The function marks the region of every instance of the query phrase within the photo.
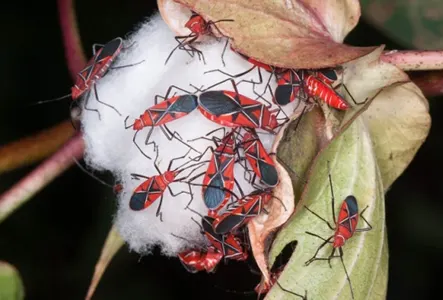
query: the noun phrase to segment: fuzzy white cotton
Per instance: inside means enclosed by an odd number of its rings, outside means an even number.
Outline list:
[[[100,110],[101,120],[95,112],[83,111],[82,122],[86,147],[85,159],[90,166],[98,170],[110,170],[123,183],[123,190],[118,199],[118,210],[115,220],[118,230],[131,249],[139,253],[147,253],[155,244],[160,245],[166,255],[176,255],[180,250],[205,243],[199,227],[192,219],[200,222],[200,216],[185,208],[191,198],[186,193],[173,198],[166,189],[162,204],[163,223],[155,216],[160,199],[146,209],[139,211],[134,211],[129,208],[129,200],[135,188],[144,181],[131,178],[131,173],[153,176],[159,174],[153,166],[155,155],[152,145],[145,146],[145,138],[151,127],[146,128],[138,133],[136,142],[152,160],[146,159],[133,143],[134,129],[124,129],[124,120],[127,115],[129,125],[148,108],[154,105],[155,94],[164,95],[169,86],[174,85],[192,92],[196,90],[189,85],[208,87],[228,77],[218,72],[204,74],[207,70],[221,69],[231,74],[243,72],[252,66],[244,58],[228,49],[225,56],[226,68],[222,66],[221,55],[225,41],[218,41],[214,39],[213,43],[196,45],[204,54],[206,65],[195,56],[191,58],[185,51],[177,50],[165,66],[165,60],[173,48],[177,46],[173,33],[158,14],[141,26],[124,44],[132,46],[122,51],[113,66],[119,66],[143,62],[135,66],[111,71],[96,83],[100,100],[115,107],[122,115],[99,103],[92,96],[87,106]],[[171,131],[177,131],[185,142],[202,136],[221,126],[208,120],[197,109],[188,115],[167,124]],[[150,139],[158,145],[159,157],[158,166],[162,172],[166,171],[170,160],[185,155],[189,148],[174,139],[169,142],[160,129],[155,127]],[[204,216],[207,212],[202,198],[201,187],[193,186],[194,199],[190,207]],[[253,190],[243,177],[244,171],[240,166],[236,166],[235,175],[246,195]],[[239,93],[253,99],[257,98],[252,89],[252,84],[242,82],[238,87]],[[214,146],[213,142],[201,139],[189,144],[202,153],[208,146]],[[269,149],[275,137],[267,133],[259,135],[266,148]],[[169,185],[175,193],[188,190],[188,186],[183,183],[174,182]],[[235,78],[236,83],[242,79],[258,81],[257,68],[241,78]],[[175,162],[172,169],[198,155],[195,151],[191,151],[186,158]],[[257,86],[256,90],[262,92],[270,74],[264,71],[262,86]],[[226,82],[213,90],[233,90],[231,82]],[[205,171],[208,164],[204,164],[195,174]],[[212,153],[208,152],[201,161],[208,160]],[[289,104],[285,111],[290,112],[294,107]],[[271,79],[271,87],[275,89],[275,80]],[[194,182],[202,184],[203,176]],[[220,130],[215,136],[223,137]],[[185,94],[180,91],[174,91],[178,95]],[[266,99],[270,99],[269,95],[265,95]],[[186,171],[178,176],[186,175]]]

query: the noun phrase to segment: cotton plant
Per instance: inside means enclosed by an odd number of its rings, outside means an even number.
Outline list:
[[[144,145],[149,127],[137,133],[131,128],[125,128],[125,117],[130,124],[153,104],[156,95],[163,95],[172,84],[197,95],[208,87],[228,78],[220,72],[206,72],[217,69],[235,75],[253,66],[229,48],[221,60],[226,39],[233,49],[261,62],[279,67],[299,69],[338,68],[341,80],[355,99],[365,100],[356,105],[342,87],[337,89],[353,107],[342,113],[320,103],[303,110],[294,103],[283,109],[289,120],[279,130],[278,134],[260,133],[260,138],[269,153],[276,153],[275,160],[280,182],[273,192],[275,199],[266,206],[267,213],[255,218],[248,226],[253,255],[263,275],[261,286],[269,286],[277,280],[268,294],[267,299],[287,299],[290,292],[316,299],[339,299],[360,298],[382,299],[386,297],[388,252],[385,223],[384,194],[409,164],[429,133],[430,121],[427,100],[403,70],[439,69],[443,57],[439,51],[425,52],[415,51],[387,52],[380,46],[361,48],[343,44],[344,37],[357,25],[360,15],[359,2],[354,0],[333,1],[325,5],[323,1],[254,1],[158,0],[161,16],[155,15],[124,40],[125,48],[118,57],[115,65],[139,64],[110,73],[98,81],[97,88],[100,99],[115,108],[119,113],[90,99],[89,104],[100,111],[100,120],[94,111],[83,111],[81,115],[81,129],[56,153],[0,198],[0,220],[4,219],[18,207],[73,163],[72,157],[79,158],[84,154],[87,163],[93,170],[110,170],[122,184],[114,225],[103,248],[87,298],[91,297],[104,271],[115,253],[126,242],[130,249],[144,255],[155,245],[160,245],[164,255],[176,256],[182,250],[193,248],[204,249],[205,243],[198,226],[193,220],[206,213],[199,186],[190,186],[194,199],[187,210],[190,194],[172,197],[167,189],[161,206],[162,218],[155,216],[159,201],[144,210],[134,211],[129,208],[129,200],[134,190],[144,179],[134,179],[133,173],[149,176],[158,174],[153,164],[165,172],[171,159],[186,156],[174,163],[173,168],[199,155],[214,142],[198,138],[221,127],[207,119],[197,110],[166,125],[180,134],[182,142],[177,139],[168,140],[159,128],[154,128],[149,140],[157,144]],[[344,258],[331,260],[331,269],[325,261],[304,265],[315,252],[321,242],[305,232],[313,232],[324,239],[333,234],[324,221],[308,211],[306,207],[332,223],[330,175],[335,196],[335,214],[347,195],[356,196],[360,211],[366,207],[365,218],[372,226],[372,230],[354,235],[343,247]],[[191,57],[187,51],[176,50],[165,66],[165,60],[177,44],[174,36],[190,34],[183,26],[193,10],[207,21],[234,20],[217,23],[217,30],[198,39],[194,45],[204,54],[205,64],[196,53]],[[69,23],[71,1],[59,1],[69,68],[74,76],[85,64],[75,25]],[[238,84],[239,93],[254,99],[264,91],[263,99],[272,99],[265,85],[270,74],[262,71],[263,83],[254,85],[244,82]],[[276,277],[272,268],[277,257],[287,245],[296,245],[289,259]],[[253,191],[240,165],[234,171],[245,194]],[[256,69],[235,80],[259,81]],[[186,191],[189,187],[182,181],[170,184],[173,191]],[[41,135],[41,140],[48,140],[48,136],[62,136],[57,128]],[[212,89],[233,90],[231,82],[227,81]],[[321,253],[327,257],[332,249],[328,244]],[[275,90],[275,79],[270,78],[270,89]],[[201,161],[209,160],[210,155],[208,151]],[[176,96],[186,93],[178,89]],[[221,138],[221,130],[214,135]]]

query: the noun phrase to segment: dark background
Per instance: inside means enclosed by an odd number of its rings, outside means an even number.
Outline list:
[[[115,202],[112,193],[74,166],[57,179],[0,225],[0,259],[10,262],[20,270],[26,289],[27,299],[81,299],[85,296],[95,264],[110,226],[115,207]],[[69,117],[69,101],[24,108],[28,104],[68,93],[72,83],[65,63],[57,12],[56,1],[3,1],[0,11],[2,46],[0,50],[0,87],[2,98],[0,102],[0,142],[4,144],[51,126]],[[434,124],[428,139],[404,174],[397,180],[386,196],[390,259],[388,299],[429,299],[440,291],[440,274],[443,267],[441,256],[443,252],[443,221],[441,156],[443,144],[440,140],[442,107],[441,98],[429,99]],[[115,258],[106,272],[93,299],[177,299],[185,296],[196,299],[256,299],[255,294],[247,295],[235,294],[226,290],[251,291],[260,278],[251,274],[248,265],[232,263],[220,267],[215,275],[186,273],[177,259],[168,259],[157,254],[142,258],[124,248]],[[93,42],[105,42],[117,36],[124,36],[156,9],[154,1],[98,0],[94,1],[80,0],[75,4],[83,45],[89,55]],[[392,49],[402,48],[362,21],[346,41],[355,45],[370,45],[385,44]],[[0,176],[0,189],[4,191],[34,168],[28,167]]]

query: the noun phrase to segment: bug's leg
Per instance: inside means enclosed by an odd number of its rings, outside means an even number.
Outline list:
[[[130,176],[131,174],[132,179],[139,180],[141,178],[145,179],[149,179],[150,177],[143,175],[135,173],[131,173]]]
[[[343,256],[343,251],[341,247],[340,246],[339,251],[340,255],[339,256],[343,266],[347,279],[350,288],[351,294],[352,299],[354,299],[354,294],[352,284],[350,279],[349,274],[344,263]]]
[[[93,111],[97,113],[98,115],[99,120],[101,120],[101,115],[99,111],[100,110],[94,109],[93,109],[89,107],[88,106],[90,95],[90,89],[85,96],[85,101],[84,99],[83,105],[84,109],[88,111]]]
[[[368,226],[368,227],[356,229],[355,231],[357,232],[361,232],[368,231],[372,230],[373,227],[372,226],[365,218],[363,215],[363,214],[369,206],[367,206],[361,211],[360,216],[360,217]]]
[[[183,141],[182,137],[180,135],[177,131],[172,132],[166,125],[167,124],[164,124],[160,126],[160,128],[168,140],[176,139],[178,141],[189,148],[200,154],[202,153],[187,143]]]
[[[305,289],[305,294],[304,296],[297,293],[291,291],[283,287],[278,281],[277,279],[276,282],[279,287],[279,288],[288,293],[299,297],[303,299],[303,300],[307,300],[307,292]]]
[[[191,43],[197,39],[195,38],[197,38],[195,34],[192,33],[186,36],[176,36],[175,38],[178,43],[179,44],[175,47],[173,49],[168,56],[165,62],[165,66],[166,65],[174,52],[178,49],[184,49],[183,46],[185,46],[190,43]],[[189,54],[188,50],[187,53]]]
[[[94,92],[97,103],[98,102],[105,106],[106,106],[112,109],[120,116],[122,116],[122,115],[115,107],[100,100],[99,98],[96,84],[94,84]]]
[[[252,71],[252,70],[256,68],[255,64],[254,66],[249,69],[246,70],[246,71],[236,74],[230,74],[219,69],[215,69],[204,72],[204,74],[215,72],[218,72],[231,78],[228,79],[235,78],[237,78],[245,75]]]
[[[114,70],[116,69],[120,69],[136,66],[143,63],[144,62],[146,61],[144,60],[140,61],[139,62],[125,65],[117,66],[113,66],[108,69]]]
[[[316,237],[323,240],[324,241],[317,249],[313,257],[312,258],[305,262],[305,266],[307,266],[313,262],[313,261],[318,260],[324,260],[322,259],[317,257],[317,256],[319,252],[326,244],[330,243],[331,239],[333,239],[333,236],[332,236],[327,239],[325,239],[318,235],[313,233],[307,232],[305,233],[308,234],[312,236]]]
[[[158,207],[156,214],[156,217],[160,217],[160,221],[163,222],[162,212],[161,211],[161,207],[163,200],[163,194],[160,198],[159,204]]]
[[[320,216],[316,213],[310,209],[306,206],[304,206],[307,210],[316,216],[320,219],[327,224],[327,225],[331,230],[335,230],[335,229],[327,220]]]
[[[136,131],[136,132],[133,137],[133,142],[137,148],[141,153],[142,155],[151,160],[151,157],[145,154],[138,144],[137,145],[136,138],[137,134],[141,131]],[[154,144],[154,148],[156,144],[155,143],[155,142],[153,142]]]

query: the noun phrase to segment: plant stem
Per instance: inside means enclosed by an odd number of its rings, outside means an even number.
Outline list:
[[[59,149],[74,133],[73,127],[70,121],[67,120],[52,127],[44,130],[36,134],[10,143],[1,147],[0,150],[0,173],[6,172],[12,170],[37,162],[49,156]]]
[[[413,50],[415,51],[408,50],[402,51],[396,50],[384,52],[380,57],[382,61],[390,63],[395,65],[399,68],[406,71],[413,71],[436,70],[443,70],[443,51],[421,51]]]
[[[58,6],[59,16],[59,20],[62,32],[66,59],[71,76],[75,81],[77,73],[85,66],[86,60],[81,42],[74,9],[73,0],[57,0]]]
[[[61,148],[52,156],[46,160],[24,178],[23,178],[10,189],[0,196],[0,222],[1,222],[14,211],[28,200],[50,182],[62,173],[74,163],[74,159],[79,159],[83,156],[84,144],[81,133],[77,133]]]

